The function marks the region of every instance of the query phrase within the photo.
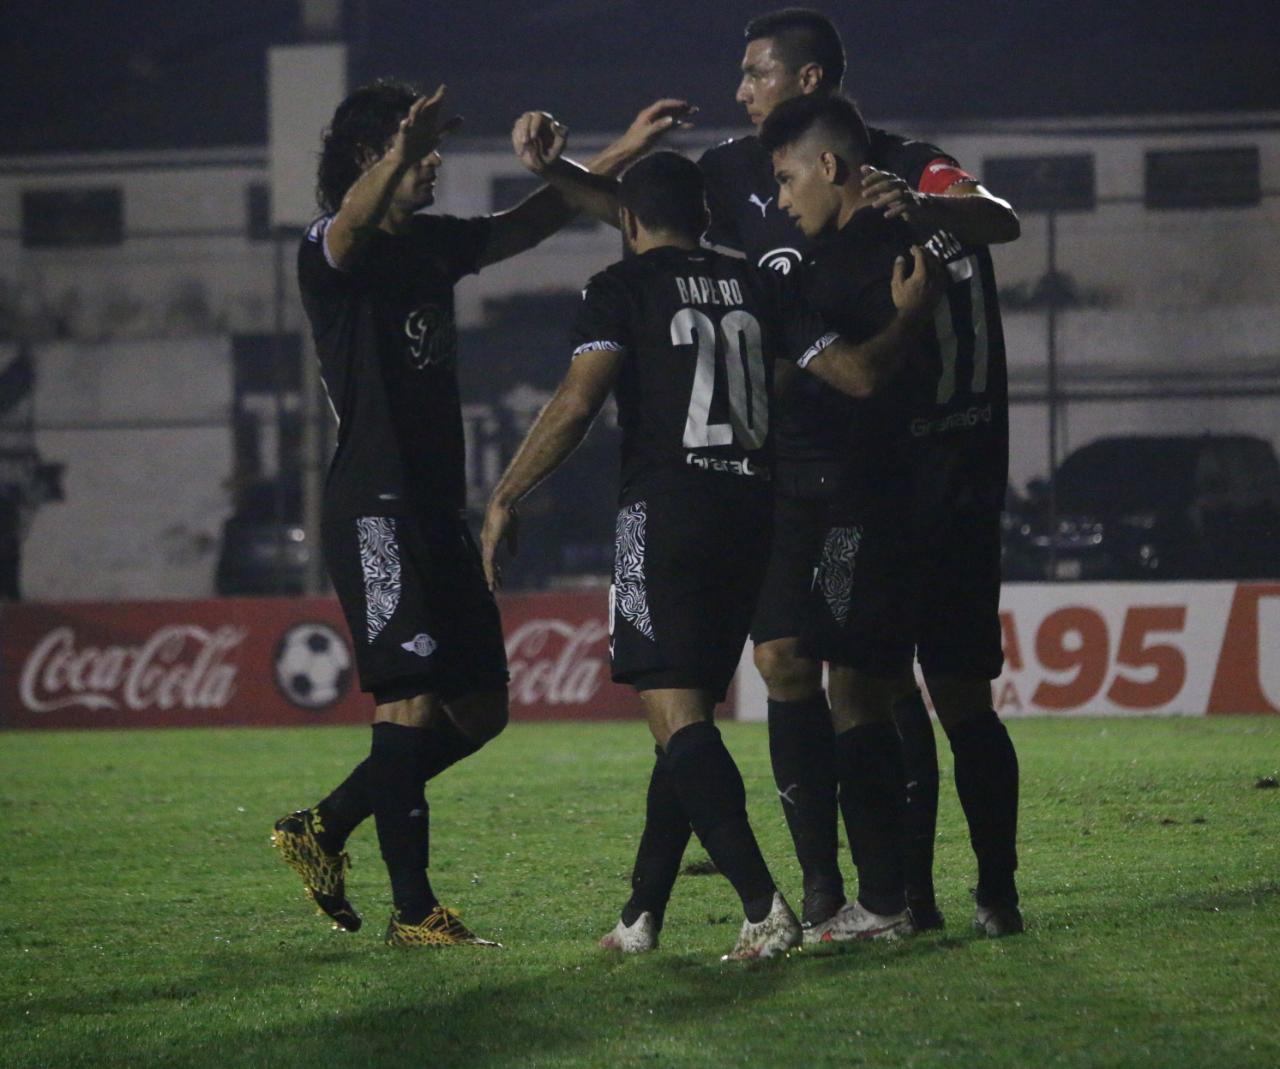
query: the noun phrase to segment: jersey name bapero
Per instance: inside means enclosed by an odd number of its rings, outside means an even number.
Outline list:
[[[713,305],[731,307],[740,306],[744,303],[740,282],[736,279],[710,279],[704,276],[692,276],[684,277],[677,275],[675,281],[681,300],[684,304],[700,305]]]

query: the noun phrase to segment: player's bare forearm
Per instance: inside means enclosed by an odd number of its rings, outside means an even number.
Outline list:
[[[900,369],[917,355],[922,324],[916,318],[899,314],[879,333],[862,343],[853,343],[838,335],[827,335],[802,357],[800,366],[839,391],[855,398],[863,399],[873,396],[898,374]]]
[[[615,227],[619,226],[618,217],[617,180],[606,173],[598,173],[571,160],[560,158],[548,167],[543,176],[551,186],[558,190],[577,209],[597,219]]]
[[[341,206],[326,231],[325,239],[328,256],[340,267],[348,266],[360,248],[380,226],[390,208],[396,188],[408,170],[409,164],[397,152],[389,151],[385,156],[361,175],[344,196]]]
[[[536,191],[513,208],[490,216],[491,226],[489,239],[480,261],[483,267],[509,258],[534,247],[569,223],[578,213],[579,209],[558,188],[548,185]]]
[[[1021,232],[1019,218],[1009,203],[991,194],[980,185],[965,183],[953,187],[946,193],[929,196],[929,218],[934,227],[948,230],[962,243],[968,245],[989,245],[1007,243],[1018,239]]]
[[[491,504],[509,509],[559,467],[582,441],[590,427],[597,412],[576,396],[566,393],[562,387],[539,415],[491,495]]]

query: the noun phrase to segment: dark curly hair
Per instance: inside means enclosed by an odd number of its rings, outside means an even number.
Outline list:
[[[413,85],[393,80],[380,80],[352,92],[337,108],[330,125],[325,131],[320,155],[316,193],[318,204],[326,214],[337,213],[345,195],[364,170],[362,159],[366,153],[382,154],[420,93]]]

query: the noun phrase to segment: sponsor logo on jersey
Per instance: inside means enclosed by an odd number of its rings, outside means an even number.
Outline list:
[[[763,254],[759,259],[757,266],[777,271],[781,274],[787,275],[802,262],[801,253],[797,249],[790,247],[778,247]]]
[[[705,470],[769,480],[770,470],[753,465],[749,458],[735,459],[710,456],[689,451],[686,455],[686,464]]]
[[[773,202],[774,198],[770,196],[767,200],[761,201],[757,194],[752,193],[749,198],[749,202],[759,207],[763,218],[766,214],[768,205]]]
[[[405,322],[405,334],[409,341],[409,359],[412,366],[419,370],[429,366],[448,366],[454,362],[456,354],[456,330],[451,314],[441,306],[429,305],[411,312]]]
[[[942,433],[957,429],[969,429],[984,423],[990,423],[993,417],[992,404],[980,407],[976,406],[934,420],[916,419],[911,422],[911,434],[916,437],[922,437],[932,434]]]

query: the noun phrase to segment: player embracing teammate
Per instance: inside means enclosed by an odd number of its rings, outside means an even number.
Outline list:
[[[926,241],[951,264],[953,284],[938,315],[927,365],[936,382],[918,389],[911,417],[902,417],[901,382],[890,391],[900,408],[887,415],[885,399],[866,405],[845,396],[868,387],[858,375],[834,388],[819,371],[831,353],[810,362],[809,375],[778,369],[774,415],[774,528],[771,552],[752,628],[756,663],[768,687],[770,748],[775,780],[804,877],[803,917],[807,938],[824,941],[889,935],[943,926],[934,893],[932,869],[938,795],[938,764],[932,722],[914,680],[911,655],[920,644],[931,696],[954,753],[957,784],[979,862],[977,925],[990,936],[1021,930],[1012,873],[1016,863],[1017,760],[1005,730],[991,709],[989,682],[1000,669],[998,533],[1008,435],[1003,343],[987,245],[1017,238],[1017,216],[937,146],[866,127],[854,157],[845,152],[825,190],[827,203],[850,200],[897,225],[897,238]],[[703,244],[803,283],[810,300],[839,324],[861,295],[841,291],[843,263],[807,259],[817,239],[841,232],[846,258],[857,259],[863,235],[877,252],[865,219],[846,233],[833,214],[808,233],[782,201],[770,151],[751,135],[712,148],[700,159],[712,218]],[[845,65],[843,45],[829,18],[794,7],[750,21],[737,98],[757,127],[789,100],[827,100],[839,92]],[[823,656],[811,621],[832,610],[820,599],[815,607],[813,576],[822,567],[825,584],[852,583],[855,557],[859,592],[876,570],[896,569],[886,623],[897,629],[898,649],[875,663],[833,663],[830,702],[822,684]],[[936,499],[921,493],[914,527],[902,526],[898,558],[876,563],[876,550],[858,556],[853,523],[830,523],[834,509],[849,511],[852,443],[877,451],[904,488],[925,468],[955,466],[935,481]],[[559,161],[546,174],[602,219],[612,218],[611,182],[601,182]],[[841,810],[859,873],[859,897],[847,904],[838,860],[837,813]],[[956,532],[972,550],[972,561],[935,555],[932,543],[952,517],[965,522]],[[874,629],[882,607],[862,601],[839,610],[845,624]],[[902,572],[947,580],[931,590],[903,584]],[[919,623],[944,612],[928,637],[898,622],[904,614]],[[883,298],[890,267],[882,263],[878,297]],[[925,512],[937,516],[930,534],[922,525]],[[955,566],[939,575],[940,560]]]

